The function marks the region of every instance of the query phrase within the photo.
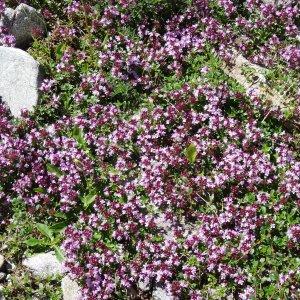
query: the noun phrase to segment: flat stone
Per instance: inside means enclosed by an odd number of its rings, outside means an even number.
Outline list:
[[[221,64],[223,70],[226,74],[234,79],[241,85],[246,89],[247,93],[255,91],[258,96],[263,96],[264,100],[269,104],[275,108],[284,109],[292,100],[285,96],[280,94],[274,88],[270,93],[270,89],[267,84],[265,76],[267,69],[260,66],[251,62],[238,52],[232,48],[232,52],[235,53],[231,62],[231,66],[229,67],[224,63]],[[243,72],[243,67],[248,67],[253,71],[253,75],[251,79],[247,78]]]
[[[61,286],[63,294],[63,300],[79,300],[81,299],[81,295],[80,288],[76,282],[72,280],[67,276],[66,276],[62,279]]]
[[[0,96],[3,101],[7,103],[11,111],[14,116],[20,116],[22,108],[31,111],[38,101],[39,95],[39,91],[38,89],[42,80],[42,71],[38,62],[26,52],[20,49],[0,46]]]
[[[44,278],[55,275],[61,275],[62,273],[62,265],[58,260],[56,257],[54,252],[49,252],[47,253],[42,253],[34,255],[24,260],[22,264],[26,267],[35,275]]]
[[[37,35],[44,36],[46,33],[46,25],[44,20],[41,14],[34,8],[26,4],[22,3],[23,4],[18,5],[14,11],[13,22],[9,28],[9,32],[15,37],[16,41],[16,47],[21,48],[25,48],[29,46],[32,41],[34,36]]]
[[[297,4],[297,0],[263,0],[262,2],[266,4],[271,4],[275,6],[279,6],[283,5],[281,6],[295,5]]]

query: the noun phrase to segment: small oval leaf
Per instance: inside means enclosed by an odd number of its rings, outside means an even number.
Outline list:
[[[187,158],[190,163],[194,163],[196,159],[197,153],[197,149],[195,145],[193,144],[191,144],[186,148],[185,153],[185,154]]]
[[[34,238],[30,238],[24,241],[24,243],[28,246],[32,247],[40,245],[43,245],[44,243],[44,241],[39,239]]]

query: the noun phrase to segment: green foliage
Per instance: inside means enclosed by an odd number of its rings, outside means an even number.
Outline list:
[[[61,293],[60,280],[60,276],[42,279],[34,276],[22,266],[22,261],[26,255],[29,255],[36,251],[39,252],[45,246],[44,242],[47,244],[46,247],[48,248],[47,239],[50,243],[50,237],[55,239],[57,234],[55,229],[50,229],[47,225],[38,223],[34,221],[33,217],[28,215],[23,201],[19,199],[12,199],[12,218],[10,223],[5,230],[0,236],[0,246],[2,250],[1,253],[8,261],[13,263],[15,267],[10,275],[10,279],[4,286],[1,292],[6,299],[26,300],[35,298],[43,300],[51,299],[56,300],[60,300],[62,296]],[[60,244],[57,238],[57,245]]]
[[[56,176],[59,177],[63,176],[63,172],[56,166],[53,165],[49,163],[45,166],[47,167],[47,171],[50,173],[51,173]]]
[[[123,112],[124,119],[131,113],[139,111],[141,107],[153,108],[156,104],[162,106],[172,103],[165,95],[187,84],[193,87],[209,84],[215,87],[226,82],[232,93],[231,98],[226,104],[225,110],[229,117],[244,121],[247,115],[240,107],[241,102],[248,105],[248,100],[235,97],[234,92],[243,92],[245,89],[224,73],[220,59],[214,54],[212,45],[206,44],[203,51],[191,52],[184,61],[182,74],[179,76],[165,70],[155,61],[151,62],[150,74],[155,86],[154,90],[148,92],[124,80],[113,78],[108,70],[102,67],[97,50],[106,48],[111,36],[101,27],[97,33],[92,34],[88,25],[91,21],[88,15],[79,20],[67,20],[60,18],[64,9],[71,1],[29,0],[29,4],[39,9],[47,8],[52,11],[59,22],[64,25],[78,28],[83,35],[79,38],[75,38],[69,45],[66,41],[56,40],[49,36],[42,40],[36,38],[28,52],[41,63],[47,78],[54,78],[57,83],[55,91],[60,97],[59,107],[51,107],[51,99],[45,94],[40,101],[44,104],[37,107],[34,119],[40,127],[50,124],[64,115],[68,117],[86,111],[90,104],[116,104]],[[1,246],[5,249],[5,256],[18,264],[17,272],[12,275],[10,283],[6,285],[3,292],[7,299],[61,299],[58,281],[52,278],[41,281],[33,277],[20,266],[23,255],[50,249],[54,250],[58,259],[62,262],[64,255],[60,248],[63,231],[77,216],[55,210],[51,215],[29,216],[22,199],[13,199],[11,221],[0,239]],[[248,268],[249,282],[255,289],[257,299],[288,299],[288,291],[284,286],[278,287],[278,275],[300,267],[300,260],[287,248],[288,240],[285,234],[289,226],[300,223],[298,212],[291,206],[274,216],[275,225],[266,224],[256,233],[258,240],[249,257],[237,260],[241,267]],[[190,5],[194,1],[188,0],[138,0],[133,10],[130,26],[115,26],[114,35],[123,35],[137,41],[136,25],[141,21],[158,21],[158,32],[164,32],[164,25],[166,20]],[[86,95],[82,103],[75,103],[73,96],[77,91],[80,76],[102,72],[112,88],[112,93],[108,98],[100,99],[93,95]],[[294,97],[298,90],[299,72],[293,71],[285,72],[284,65],[279,63],[267,71],[266,76],[268,86],[289,97]],[[80,187],[80,200],[76,211],[89,212],[96,200],[103,190],[103,186],[94,184],[94,178],[83,178]],[[191,207],[201,213],[215,215],[222,207],[222,196],[216,193],[191,197]],[[55,68],[62,58],[65,51],[71,47],[79,51],[86,51],[87,60],[74,62],[76,75],[58,73]],[[232,291],[219,284],[217,276],[202,274],[198,277],[203,282],[203,295],[208,299],[222,299]],[[275,33],[281,36],[284,28],[280,25],[275,28],[258,28],[249,33],[256,48],[248,54],[252,54]],[[87,143],[84,131],[78,126],[74,126],[66,135],[75,140],[78,146],[89,158],[94,159],[93,149]],[[282,132],[282,124],[276,119],[266,120],[262,118],[258,120],[265,136],[271,137]],[[232,24],[236,35],[243,34],[226,14],[216,0],[208,2],[215,12],[214,16],[221,24]],[[182,153],[193,168],[198,156],[196,144],[190,143]],[[266,218],[272,215],[272,206],[279,201],[274,189],[270,202],[260,207],[259,213]],[[102,242],[113,251],[119,247],[110,236],[94,232],[93,239]],[[273,142],[264,142],[261,147],[262,152],[275,162]],[[66,173],[49,162],[46,166],[48,172],[60,179]],[[240,200],[240,204],[246,206],[252,204],[256,201],[255,193],[246,193]],[[110,1],[93,1],[89,2],[96,7],[99,16]],[[285,116],[288,120],[295,114],[295,103],[291,103],[285,110]],[[242,15],[246,15],[244,1],[233,1],[238,3],[238,12]],[[194,257],[190,257],[187,265],[200,267],[200,262]],[[203,109],[205,98],[200,96],[194,110]],[[251,81],[254,72],[249,68],[244,67],[244,73]],[[154,235],[151,240],[160,244],[164,238],[160,235]],[[149,208],[149,200],[144,196],[144,206],[155,214],[155,208]],[[46,189],[37,186],[32,192],[46,194]],[[100,174],[104,184],[107,174],[115,170],[110,170]],[[93,43],[96,38],[100,40],[99,49],[95,49]],[[14,8],[18,1],[11,0],[6,3]],[[200,162],[208,166],[211,162],[204,158]],[[147,236],[147,230],[140,230],[139,235]],[[49,31],[56,25],[49,21],[48,27]],[[204,74],[199,70],[207,66],[208,72]],[[216,136],[222,136],[222,132],[215,132]],[[175,180],[184,181],[180,175]],[[235,264],[228,258],[227,264]],[[127,201],[120,197],[116,201]],[[125,299],[123,294],[119,299]],[[177,175],[174,169],[174,178]]]
[[[24,242],[30,249],[34,250],[38,250],[45,249],[47,250],[52,248],[55,252],[56,256],[59,261],[63,261],[63,257],[64,257],[63,253],[59,247],[60,246],[61,238],[61,234],[66,226],[67,226],[67,223],[65,223],[61,222],[50,227],[48,225],[40,223],[36,223],[36,228],[39,232],[41,236],[40,238],[30,237]]]
[[[185,153],[185,154],[190,163],[194,163],[196,159],[197,155],[197,149],[195,145],[193,144],[191,144],[186,148]]]
[[[90,192],[90,193],[82,197],[81,199],[83,203],[85,209],[86,209],[92,204],[93,204],[97,196],[98,195],[94,192]]]
[[[59,276],[46,278],[41,279],[34,276],[27,270],[23,269],[21,266],[17,266],[18,270],[12,274],[11,274],[9,282],[7,283],[1,291],[2,294],[5,299],[28,300],[30,299],[49,300],[62,300],[62,294],[60,284],[61,279]]]

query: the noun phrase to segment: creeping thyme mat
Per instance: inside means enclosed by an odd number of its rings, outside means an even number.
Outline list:
[[[19,119],[12,118],[6,105],[0,103],[0,187],[2,234],[1,243],[7,244],[6,255],[19,263],[23,254],[52,250],[63,262],[65,272],[80,285],[83,299],[151,299],[158,288],[174,299],[300,299],[300,226],[299,131],[295,125],[299,119],[299,76],[300,60],[299,37],[299,6],[296,1],[270,1],[250,0],[244,1],[168,0],[64,1],[38,1],[30,0],[29,4],[42,11],[50,33],[46,38],[36,37],[28,52],[43,65],[47,77],[40,88],[41,100],[33,113],[25,111]],[[222,67],[225,62],[229,69],[236,50],[252,63],[262,65],[268,71],[264,75],[270,89],[291,100],[284,108],[271,106],[255,88],[245,89],[225,73]],[[3,286],[7,299],[29,299],[34,279],[27,279],[25,287],[16,293],[14,286]],[[14,38],[2,31],[0,40],[7,46],[14,46]],[[49,294],[48,280],[41,293],[56,300],[59,294]],[[18,1],[6,1],[6,5],[14,8]],[[252,71],[245,69],[246,76]]]

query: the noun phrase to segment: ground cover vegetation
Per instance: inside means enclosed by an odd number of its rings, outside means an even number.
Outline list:
[[[25,111],[20,119],[13,119],[4,104],[0,104],[0,186],[2,233],[1,243],[6,245],[7,255],[19,261],[23,254],[53,249],[64,262],[65,271],[82,286],[83,299],[150,299],[154,287],[161,286],[176,299],[223,299],[230,295],[235,299],[300,299],[300,226],[299,129],[295,125],[299,119],[299,76],[300,60],[299,37],[299,6],[295,0],[275,5],[258,0],[236,1],[178,0],[52,1],[29,0],[28,4],[40,9],[47,22],[49,34],[44,40],[38,33],[28,52],[44,66],[46,77],[41,87],[41,103],[32,114]],[[236,50],[249,60],[266,68],[268,85],[291,100],[285,109],[274,108],[253,90],[246,90],[223,72],[222,63],[230,64]],[[23,287],[7,284],[3,293],[17,297],[22,289],[25,299],[31,298],[34,289],[52,299],[59,299],[56,289],[51,296],[48,286],[57,282],[49,279],[44,287],[27,278]],[[13,46],[14,38],[2,32],[1,39],[8,46]],[[1,7],[18,5],[18,1],[6,1]]]

